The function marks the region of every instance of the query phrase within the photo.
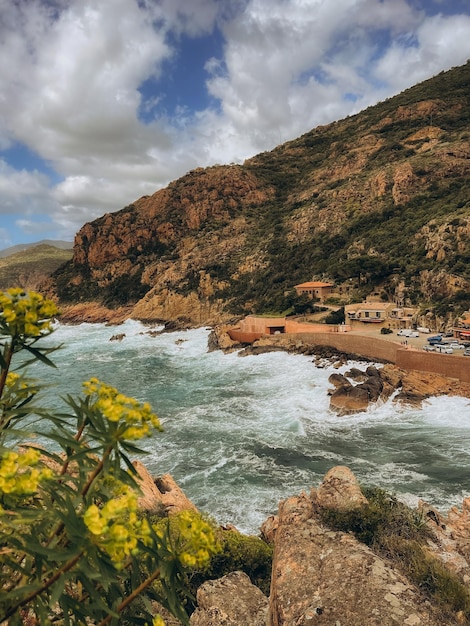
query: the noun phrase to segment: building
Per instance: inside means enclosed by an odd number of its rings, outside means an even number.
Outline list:
[[[363,302],[345,306],[345,314],[346,322],[351,324],[352,328],[366,324],[376,324],[380,327],[385,327],[393,329],[401,329],[412,328],[414,317],[416,313],[415,309],[408,307],[397,307],[395,303],[389,302]]]
[[[298,295],[306,294],[309,298],[313,299],[313,298],[317,299],[321,302],[324,302],[331,294],[334,288],[333,284],[322,282],[305,282],[294,287]]]

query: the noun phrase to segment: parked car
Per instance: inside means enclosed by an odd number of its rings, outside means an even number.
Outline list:
[[[431,332],[429,328],[425,327],[417,327],[417,331],[424,334],[429,334]]]
[[[450,347],[455,350],[461,349],[465,350],[465,346],[455,341],[451,342],[445,344],[449,347]]]
[[[413,338],[417,338],[421,335],[418,334],[420,333],[416,331],[412,331],[409,336],[409,337]]]
[[[397,333],[398,336],[410,337],[411,333],[411,330],[409,329],[400,329]]]
[[[429,344],[430,345],[425,345],[423,346],[423,350],[428,351],[435,351],[435,345]]]
[[[442,342],[442,336],[440,335],[435,335],[427,338],[427,342],[430,344],[436,344]]]
[[[470,356],[470,348],[465,348],[464,352],[463,353],[464,356]]]
[[[453,349],[445,344],[439,345],[440,344],[436,344],[435,347],[435,351],[440,353],[451,354],[453,353]]]

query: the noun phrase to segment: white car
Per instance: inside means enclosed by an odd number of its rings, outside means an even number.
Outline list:
[[[450,342],[446,344],[447,346],[455,350],[458,349],[465,349],[465,346],[457,342]]]
[[[424,345],[423,348],[424,351],[435,351],[435,346],[433,345]]]
[[[419,332],[416,331],[412,331],[409,336],[410,337],[414,338],[418,338],[420,335],[419,336]]]
[[[443,344],[444,345],[435,345],[435,351],[441,353],[449,354],[453,354],[453,349],[447,345]]]

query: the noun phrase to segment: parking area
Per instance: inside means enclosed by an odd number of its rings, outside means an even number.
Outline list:
[[[431,333],[427,334],[423,333],[419,333],[418,337],[407,337],[402,335],[398,335],[396,330],[389,334],[381,334],[380,329],[364,329],[360,328],[351,330],[351,333],[367,336],[380,338],[380,339],[394,342],[413,349],[430,351],[439,353],[442,350],[429,350],[430,345],[427,338],[429,338],[439,334],[440,333]],[[465,345],[461,348],[453,348],[451,352],[446,351],[445,353],[453,355],[457,357],[463,357],[465,352]],[[451,337],[443,337],[441,344],[446,345],[457,341]],[[470,356],[468,354],[464,356],[470,360]]]

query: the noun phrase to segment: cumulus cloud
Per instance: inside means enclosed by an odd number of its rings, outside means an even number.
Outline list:
[[[428,15],[417,0],[335,0],[190,0],[115,0],[106,3],[87,0],[21,0],[0,6],[0,55],[9,62],[0,64],[0,150],[21,141],[48,162],[62,181],[53,185],[43,173],[14,170],[5,163],[0,166],[1,213],[17,212],[20,227],[31,230],[41,214],[52,219],[61,237],[70,238],[83,223],[108,211],[117,210],[143,194],[148,194],[196,166],[240,161],[320,125],[343,117],[445,69],[465,62],[470,55],[470,15]],[[182,39],[208,37],[216,28],[223,40],[223,51],[206,62],[207,107],[193,111],[188,106],[168,112],[161,107],[164,85],[176,63],[188,61],[178,56]],[[151,80],[155,91],[144,95],[142,86]]]
[[[2,160],[0,163],[0,215],[4,214],[19,215],[31,215],[43,212],[46,213],[54,213],[60,209],[59,204],[53,200],[48,184],[49,182],[47,176],[36,171],[30,172],[24,170],[18,171],[14,169]]]

